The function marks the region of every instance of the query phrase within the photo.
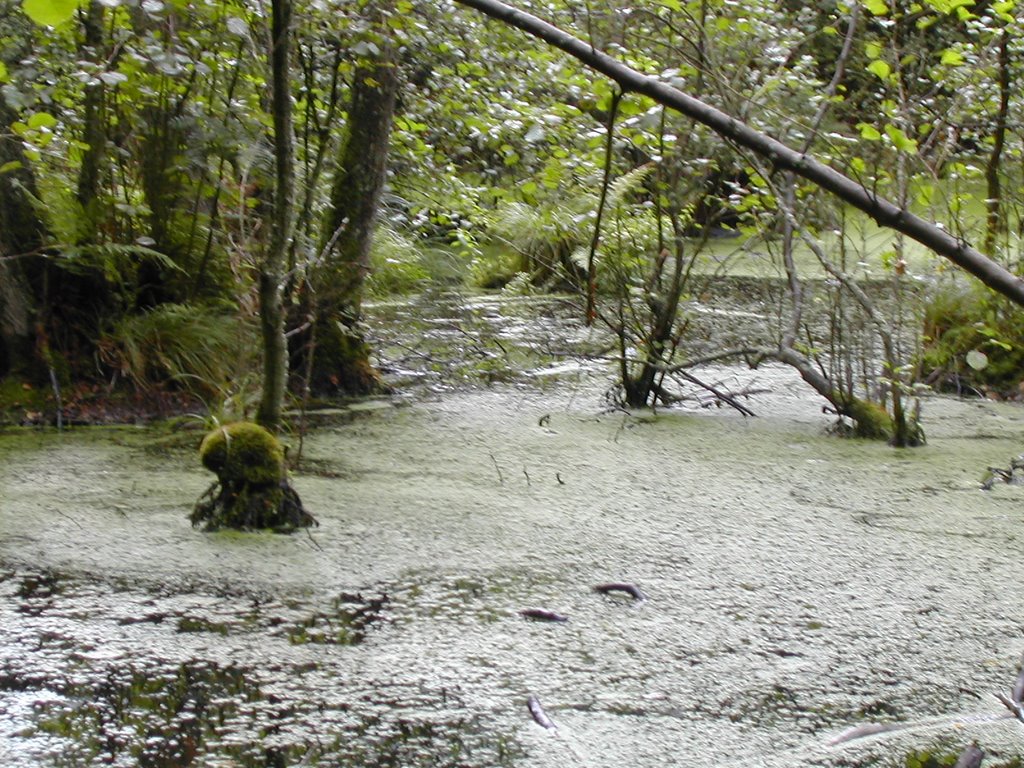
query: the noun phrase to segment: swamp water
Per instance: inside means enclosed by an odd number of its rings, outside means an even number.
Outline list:
[[[465,319],[428,318],[415,340],[397,333],[383,345],[419,355],[419,367],[394,365],[394,374],[429,382],[420,399],[367,404],[319,417],[292,482],[322,525],[307,535],[200,533],[187,526],[186,514],[210,481],[193,452],[199,436],[130,428],[0,433],[0,766],[450,766],[454,768],[899,765],[911,749],[957,752],[973,739],[1005,761],[1024,752],[1024,726],[1008,718],[992,694],[1010,691],[1024,646],[1024,616],[1018,578],[1024,522],[1024,486],[978,490],[985,466],[1004,466],[1023,449],[1024,411],[1015,406],[934,398],[924,404],[929,446],[908,451],[824,436],[828,418],[786,368],[715,371],[734,386],[769,390],[749,402],[762,417],[684,408],[651,415],[604,411],[599,364],[557,359],[518,377],[501,372],[522,327],[539,336],[513,305],[487,299],[468,308],[492,336],[471,335],[494,387],[451,387],[453,367],[441,360],[444,335],[466,335]],[[830,746],[829,741],[852,725],[901,722],[909,727]],[[613,580],[637,584],[649,599],[594,593],[593,585]],[[518,612],[533,607],[569,616],[565,623],[527,621]],[[527,711],[527,697],[536,696],[557,728],[544,730]],[[585,333],[551,319],[552,338]]]

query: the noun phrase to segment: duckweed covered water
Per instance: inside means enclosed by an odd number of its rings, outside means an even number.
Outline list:
[[[983,470],[1020,453],[1024,412],[1012,406],[936,399],[925,404],[929,446],[911,452],[823,435],[828,419],[783,368],[749,372],[721,369],[716,375],[769,391],[754,402],[762,419],[706,410],[635,414],[601,411],[601,381],[538,388],[533,383],[462,392],[327,419],[304,443],[305,467],[292,481],[322,526],[307,536],[195,532],[185,518],[208,481],[186,439],[165,440],[142,428],[5,434],[0,440],[0,759],[4,766],[181,765],[480,766],[897,766],[912,749],[958,751],[973,739],[1007,759],[1022,752],[1024,725],[1005,718],[993,692],[1009,692],[1020,660],[1024,612],[1016,583],[1024,524],[1024,488],[978,489]],[[832,746],[827,742],[853,725],[896,722],[910,727]],[[595,583],[634,582],[650,599],[594,593]],[[568,615],[566,623],[527,622],[518,612],[531,607]],[[534,722],[525,704],[532,693],[558,728],[549,731]]]

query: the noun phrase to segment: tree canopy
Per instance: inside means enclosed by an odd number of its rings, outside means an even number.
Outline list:
[[[849,398],[835,396],[835,377],[813,378],[823,338],[802,346],[807,276],[822,270],[879,337],[892,390],[911,387],[921,332],[898,331],[858,287],[858,280],[887,280],[902,295],[944,273],[914,242],[944,257],[1018,304],[1024,302],[1020,270],[1020,21],[1014,1],[949,0],[800,3],[661,0],[615,3],[375,0],[294,3],[290,24],[280,25],[281,4],[168,0],[8,0],[0,5],[5,32],[0,38],[0,209],[8,220],[0,236],[3,371],[62,386],[97,378],[126,380],[141,390],[165,387],[246,401],[262,360],[278,359],[292,392],[368,392],[381,384],[370,363],[361,308],[363,291],[403,290],[442,280],[495,288],[512,282],[576,292],[586,298],[588,320],[600,320],[622,338],[622,362],[644,366],[643,382],[669,367],[682,344],[676,317],[696,275],[706,274],[715,239],[736,238],[769,253],[790,286],[775,357],[796,363],[841,412]],[[956,348],[997,356],[1016,345],[1010,312],[989,296],[980,300],[978,334]],[[255,356],[258,324],[276,295],[282,303],[276,343]],[[864,245],[868,225],[894,231],[880,249]],[[815,255],[811,273],[794,256],[801,248]]]

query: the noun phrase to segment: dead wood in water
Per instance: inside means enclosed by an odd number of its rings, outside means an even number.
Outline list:
[[[538,621],[557,622],[566,622],[570,619],[566,616],[546,609],[534,609],[532,608],[519,611],[519,614],[526,619]]]
[[[530,694],[527,700],[527,706],[529,711],[535,722],[539,725],[546,729],[552,730],[557,728],[553,721],[549,718],[536,695]]]
[[[1021,664],[1018,673],[1018,675],[1011,693],[1011,700],[1020,704],[1024,698],[1024,658],[1022,658]]]
[[[194,527],[202,526],[209,531],[227,527],[246,530],[268,529],[278,532],[289,532],[299,528],[317,527],[319,523],[303,506],[298,494],[285,479],[275,485],[256,485],[245,482],[237,483],[218,480],[210,486],[197,502],[189,519]]]
[[[592,590],[601,594],[607,594],[615,592],[620,592],[631,596],[634,600],[643,601],[648,597],[636,586],[632,584],[620,582],[612,582],[595,585]]]

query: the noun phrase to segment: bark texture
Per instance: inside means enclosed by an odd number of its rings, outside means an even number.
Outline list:
[[[370,349],[360,327],[363,286],[370,267],[370,249],[382,191],[386,179],[388,154],[399,78],[389,49],[385,44],[377,57],[361,64],[353,79],[346,137],[341,146],[331,194],[331,207],[324,223],[322,238],[322,262],[311,277],[311,294],[306,298],[315,327],[316,348],[305,352],[314,354],[309,383],[311,391],[327,394],[367,394],[381,389],[380,377],[369,360]]]
[[[263,346],[263,379],[262,394],[256,421],[272,433],[279,429],[286,390],[289,362],[288,358],[283,295],[287,257],[294,230],[293,204],[295,181],[294,148],[290,83],[290,42],[293,4],[288,0],[273,0],[272,7],[271,73],[272,77],[272,115],[274,132],[275,182],[271,221],[270,243],[260,269],[259,282],[260,317]]]

